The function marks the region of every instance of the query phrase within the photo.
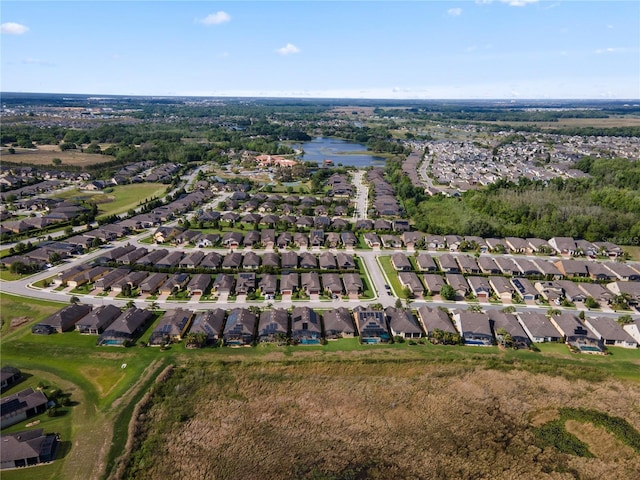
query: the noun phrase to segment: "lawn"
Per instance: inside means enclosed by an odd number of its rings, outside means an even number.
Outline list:
[[[397,272],[391,263],[391,256],[381,256],[377,258],[385,276],[395,295],[400,298],[405,299],[407,298],[403,289],[400,283]]]

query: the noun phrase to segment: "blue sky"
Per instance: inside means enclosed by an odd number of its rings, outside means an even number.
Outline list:
[[[1,91],[141,95],[272,96],[379,98],[640,98],[640,1],[502,0],[452,1],[180,1],[1,1]]]

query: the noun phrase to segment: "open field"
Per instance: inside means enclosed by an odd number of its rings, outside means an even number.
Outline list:
[[[141,203],[154,197],[160,197],[165,191],[167,186],[160,183],[141,183],[115,186],[110,188],[109,192],[95,192],[75,189],[57,195],[58,198],[69,199],[73,199],[94,202],[98,205],[99,212],[98,218],[115,214],[127,212],[129,209],[136,208]]]
[[[53,165],[52,160],[55,158],[62,160],[62,165],[69,165],[81,167],[112,161],[114,158],[106,155],[83,153],[78,150],[71,150],[61,151],[59,147],[55,145],[42,145],[35,149],[15,148],[15,154],[2,153],[3,160],[8,162],[37,165]]]
[[[556,122],[516,122],[512,121],[478,122],[483,123],[511,125],[520,123],[528,125],[533,125],[545,129],[549,129],[581,127],[609,128],[622,127],[636,127],[640,126],[640,117],[632,116],[613,116],[608,118],[574,118],[560,119]]]
[[[634,406],[640,392],[640,385],[613,381],[593,383],[580,380],[572,382],[544,374],[486,369],[472,357],[460,362],[447,364],[387,355],[379,351],[368,355],[335,355],[320,361],[308,357],[282,361],[190,362],[176,369],[171,379],[153,389],[152,403],[134,429],[141,433],[123,478],[138,479],[173,478],[281,479],[292,478],[336,479],[369,478],[471,479],[498,478],[636,478],[640,471],[640,455],[629,448],[615,435],[587,437],[588,429],[604,430],[590,423],[578,422],[581,435],[594,458],[563,454],[554,447],[540,445],[535,435],[536,427],[557,417],[560,407],[588,408],[626,419],[637,431],[640,427],[640,414]],[[622,452],[618,455],[605,449],[609,445]],[[576,431],[573,422],[565,428]]]

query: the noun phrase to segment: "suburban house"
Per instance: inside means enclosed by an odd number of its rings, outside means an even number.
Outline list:
[[[19,392],[3,397],[0,401],[1,412],[0,421],[0,428],[5,428],[37,415],[46,411],[48,400],[42,391],[31,388],[27,388]],[[4,450],[4,446],[1,450]]]
[[[235,284],[235,280],[233,276],[228,274],[220,273],[216,275],[212,288],[212,291],[221,294],[232,294]]]
[[[613,319],[608,317],[598,317],[594,318],[586,318],[585,323],[598,338],[602,340],[605,346],[613,346],[627,348],[638,348],[638,341],[633,338],[628,332]]]
[[[589,277],[596,281],[613,281],[618,278],[616,273],[602,263],[598,262],[592,262],[588,264]]]
[[[578,260],[565,259],[554,262],[554,266],[566,277],[576,277],[585,278],[589,276],[586,262]]]
[[[225,256],[221,266],[224,269],[236,270],[239,269],[242,263],[243,257],[242,253],[238,252],[233,252],[226,255]]]
[[[305,269],[314,269],[318,268],[317,261],[317,257],[311,253],[307,252],[303,252],[300,256],[300,268]]]
[[[452,323],[447,313],[437,308],[433,309],[426,306],[422,306],[417,310],[418,316],[423,326],[428,337],[432,337],[435,330],[438,330],[447,333],[454,334],[458,333]]]
[[[12,386],[19,381],[23,377],[21,372],[18,368],[11,366],[7,365],[0,368],[0,390],[4,391],[6,389]]]
[[[534,343],[553,342],[559,342],[562,338],[558,330],[544,314],[536,312],[519,312],[517,315],[519,321],[527,335]]]
[[[577,284],[577,287],[585,294],[587,298],[590,297],[592,298],[601,305],[607,305],[611,301],[614,296],[613,294],[600,284],[596,283],[584,283],[582,282]]]
[[[397,249],[402,248],[403,244],[401,239],[398,235],[380,234],[380,240],[384,248]]]
[[[256,314],[245,308],[237,308],[232,310],[228,314],[227,319],[223,333],[223,341],[225,345],[240,346],[251,344],[254,340],[254,333],[256,325]]]
[[[416,262],[418,267],[420,271],[434,272],[438,270],[438,268],[432,256],[425,253],[420,253],[416,258]]]
[[[275,269],[279,269],[280,265],[280,259],[278,254],[273,252],[266,252],[262,257],[262,267],[269,267]]]
[[[138,260],[137,259],[136,264],[143,265],[156,265],[158,261],[162,259],[168,255],[168,250],[164,249],[156,249],[158,250],[153,250]]]
[[[425,274],[423,277],[425,285],[430,295],[439,295],[441,287],[447,284],[444,278],[441,275],[433,273],[435,274]]]
[[[192,269],[198,266],[205,256],[204,252],[200,251],[195,251],[188,254],[180,260],[179,264],[180,268],[188,269]]]
[[[161,346],[169,343],[181,341],[188,329],[193,315],[193,311],[179,308],[179,309],[167,311],[163,316],[151,334],[149,341],[149,346]]]
[[[112,270],[108,273],[95,281],[94,287],[97,291],[101,291],[103,292],[110,289],[112,285],[122,279],[131,272],[128,268],[117,268]]]
[[[242,269],[253,270],[257,270],[261,263],[261,257],[254,252],[246,252],[243,257],[242,264]]]
[[[200,268],[216,269],[220,267],[223,259],[222,255],[216,252],[210,252],[203,258],[199,265]]]
[[[513,261],[518,268],[522,275],[527,276],[531,276],[542,275],[542,273],[537,265],[532,261],[528,259],[524,258],[514,258]]]
[[[282,274],[280,278],[280,293],[283,295],[292,295],[299,287],[299,280],[298,273],[294,272],[290,272],[292,273]]]
[[[502,303],[511,303],[515,289],[508,279],[504,277],[494,276],[490,276],[488,279],[489,284],[495,293]]]
[[[335,257],[336,261],[337,267],[342,270],[346,270],[355,269],[357,266],[353,256],[342,252],[338,252]]]
[[[440,270],[446,273],[451,273],[456,274],[460,273],[460,269],[458,264],[456,261],[454,256],[450,254],[443,254],[437,258],[440,265]]]
[[[486,256],[479,256],[477,262],[482,273],[489,274],[498,274],[502,273],[500,269],[492,257]]]
[[[640,301],[640,282],[632,282],[634,281],[623,282],[617,281],[606,284],[607,289],[615,295],[628,295],[630,305],[637,305]]]
[[[298,253],[291,251],[286,251],[281,254],[281,268],[285,269],[298,268]]]
[[[149,274],[145,271],[133,271],[121,279],[117,281],[111,285],[111,291],[118,293],[121,293],[124,285],[129,285],[132,289],[137,287],[146,279]]]
[[[217,344],[218,340],[222,334],[226,314],[225,310],[217,308],[196,313],[191,326],[189,333],[204,333],[207,337],[207,344]]]
[[[456,323],[457,330],[462,334],[465,345],[478,346],[489,346],[493,345],[493,336],[488,316],[483,313],[473,312],[466,310],[459,310],[454,313],[453,317]]]
[[[337,269],[337,265],[335,257],[332,252],[322,252],[319,256],[319,266],[321,270],[333,270]]]
[[[168,279],[168,275],[164,273],[150,273],[140,285],[140,289],[141,293],[150,294],[156,293],[160,287]]]
[[[319,344],[321,339],[321,328],[320,319],[315,311],[308,307],[295,307],[292,312],[291,317],[291,338],[295,343],[304,345],[315,344]]]
[[[566,299],[572,302],[584,302],[587,297],[583,290],[578,287],[578,284],[568,280],[558,280],[556,283],[563,289],[564,295]]]
[[[356,236],[353,232],[348,231],[344,231],[340,233],[340,235],[342,244],[347,248],[353,248],[358,244],[358,240]]]
[[[518,275],[522,275],[522,272],[519,267],[512,258],[506,257],[494,257],[494,261],[502,273],[506,275],[510,275],[514,276]]]
[[[496,339],[500,342],[502,338],[500,332],[502,329],[510,335],[514,343],[517,348],[528,348],[531,343],[531,341],[515,315],[491,309],[488,314]]]
[[[551,247],[559,254],[565,256],[573,256],[577,250],[577,246],[573,238],[569,237],[552,237],[548,242]]]
[[[354,318],[358,329],[360,333],[360,339],[361,343],[369,344],[373,344],[390,341],[390,334],[387,326],[384,312],[379,310],[371,310],[365,307],[359,306],[353,309]]]
[[[356,334],[353,321],[353,316],[347,308],[343,307],[339,307],[339,308],[326,311],[323,315],[323,319],[325,332],[325,337],[328,339],[334,339],[346,337],[350,338],[355,336]]]
[[[462,274],[452,274],[450,273],[445,275],[446,280],[449,285],[456,291],[456,295],[460,297],[464,297],[469,293],[470,289],[469,285],[465,278]]]
[[[37,429],[33,430],[23,431],[2,435],[0,438],[0,443],[3,447],[0,450],[0,470],[27,467],[50,462],[55,459],[58,444],[57,435],[52,433],[44,434],[44,429]]]
[[[114,305],[104,305],[96,307],[75,324],[75,329],[82,334],[92,334],[99,335],[116,319],[122,314],[122,310]]]
[[[533,302],[539,297],[539,293],[528,279],[524,278],[511,278],[511,283],[514,287],[520,297],[526,302]]]
[[[606,262],[602,264],[614,274],[617,279],[625,281],[640,281],[640,267],[636,263],[634,268],[628,264],[623,263],[619,262]],[[593,265],[590,262],[589,266]]]
[[[466,278],[469,285],[472,293],[476,296],[479,301],[486,302],[488,301],[491,295],[491,287],[489,283],[485,277],[475,276],[469,276]]]
[[[321,277],[323,290],[328,293],[334,295],[342,295],[344,290],[342,282],[339,275],[334,273],[325,273],[321,275]]]
[[[93,283],[111,271],[111,269],[107,267],[101,266],[96,266],[79,274],[75,276],[71,279],[66,282],[69,287],[76,288],[83,285]]]
[[[398,273],[398,278],[400,283],[403,288],[408,288],[411,293],[415,296],[420,297],[424,295],[424,288],[422,283],[416,273],[409,271],[402,271]]]
[[[83,272],[90,269],[90,265],[84,263],[79,265],[66,269],[61,272],[57,274],[53,281],[53,285],[60,286],[67,285],[68,280],[69,280]]]
[[[123,313],[103,332],[99,338],[98,345],[107,346],[124,346],[126,343],[134,341],[142,332],[145,326],[153,316],[150,311],[132,307]]]
[[[394,253],[391,257],[391,262],[396,271],[403,272],[409,272],[413,270],[413,267],[409,259],[402,253]]]
[[[274,274],[263,274],[260,279],[258,283],[258,288],[263,296],[275,295],[277,292],[277,276]]]
[[[346,292],[349,297],[353,299],[358,299],[359,295],[363,293],[364,286],[362,280],[358,274],[354,273],[345,273],[342,279]]]
[[[57,332],[60,333],[67,331],[72,330],[77,322],[90,312],[92,308],[90,305],[76,304],[71,304],[61,309],[32,327],[32,333],[37,334],[42,334],[46,335]]]
[[[262,312],[258,321],[258,341],[265,342],[281,341],[289,337],[289,314],[286,310],[274,308],[274,309]]]
[[[117,257],[116,261],[121,264],[129,265],[137,263],[138,260],[142,258],[149,253],[148,249],[143,247],[139,247],[132,251],[128,252],[121,256]]]
[[[625,331],[631,335],[633,339],[637,341],[640,346],[640,317],[637,317],[631,321],[633,322],[624,325],[623,327]]]
[[[401,337],[406,339],[421,338],[423,334],[418,321],[411,311],[407,309],[388,307],[385,312],[389,320],[389,328],[393,337]]]
[[[186,287],[189,282],[190,278],[187,273],[175,273],[168,278],[162,285],[159,291],[161,295],[173,295],[181,290]]]
[[[241,245],[243,241],[243,237],[242,233],[238,232],[226,232],[223,236],[221,241],[221,245],[226,248],[237,248]]]
[[[371,248],[380,248],[381,244],[381,240],[377,234],[370,232],[366,232],[368,233],[364,233],[363,238],[366,244]]]
[[[155,262],[155,266],[161,268],[169,268],[178,266],[180,262],[184,256],[184,253],[180,251],[173,251],[169,253],[169,254]]]
[[[466,274],[477,274],[481,273],[480,269],[475,259],[468,255],[458,255],[456,258],[458,263],[460,267],[460,271]]]
[[[566,312],[559,314],[551,314],[550,320],[562,335],[566,344],[578,349],[581,353],[602,353],[604,350],[604,345],[602,340],[598,338],[585,327],[576,316],[571,313]]]
[[[189,296],[196,295],[203,295],[206,291],[211,283],[212,279],[210,274],[195,274],[189,282],[187,286],[187,292]]]

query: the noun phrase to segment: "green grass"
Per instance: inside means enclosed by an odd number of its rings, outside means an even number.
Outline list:
[[[388,282],[392,289],[394,294],[398,297],[403,299],[407,298],[398,278],[398,274],[391,262],[391,256],[382,256],[378,257],[379,264],[380,264]]]
[[[10,323],[12,318],[23,317],[28,317],[34,320],[42,320],[68,303],[57,302],[35,299],[28,299],[0,292],[0,319],[2,319],[2,337],[3,342],[22,334],[29,329],[32,322],[26,325],[23,325],[14,331],[10,331]]]
[[[29,275],[25,275],[12,272],[9,270],[2,268],[4,269],[0,269],[0,280],[8,281],[12,281],[21,279]]]

